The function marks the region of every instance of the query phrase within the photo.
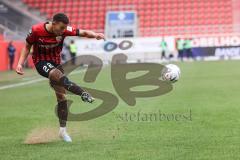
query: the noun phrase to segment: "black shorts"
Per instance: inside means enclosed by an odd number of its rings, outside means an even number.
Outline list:
[[[61,66],[61,65],[55,63],[51,61],[39,61],[36,65],[35,63],[35,67],[38,73],[42,76],[48,78],[49,76],[50,71],[55,68],[58,68],[63,74],[64,72],[64,71]]]

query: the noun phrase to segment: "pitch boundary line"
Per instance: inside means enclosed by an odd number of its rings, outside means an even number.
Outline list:
[[[32,84],[46,80],[48,79],[42,78],[37,78],[39,79],[29,80],[31,81],[17,83],[6,85],[0,87],[0,90],[6,90],[4,89],[14,88],[27,85]],[[83,70],[78,70],[80,71],[75,71],[70,74],[71,75],[73,75],[83,72]]]

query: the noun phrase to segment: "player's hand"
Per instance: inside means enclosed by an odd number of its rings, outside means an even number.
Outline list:
[[[95,36],[97,40],[101,40],[101,39],[105,40],[105,35],[102,33],[96,33],[96,35]]]
[[[15,71],[16,71],[17,74],[23,75],[24,74],[22,65],[18,64]]]

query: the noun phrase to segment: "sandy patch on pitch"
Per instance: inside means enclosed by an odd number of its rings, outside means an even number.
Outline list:
[[[43,128],[38,128],[34,129],[27,135],[25,139],[24,144],[40,144],[49,143],[54,141],[59,140],[58,134],[58,130],[57,128],[49,127],[41,127]]]
[[[125,128],[122,126],[114,125],[110,127],[102,127],[104,128],[98,127],[93,127],[95,126],[86,122],[81,122],[83,123],[69,123],[67,131],[74,141],[79,142],[77,141],[96,140],[114,140],[120,137],[121,133],[125,132]],[[59,135],[58,133],[59,129],[58,127],[46,126],[42,126],[33,129],[28,133],[23,143],[26,144],[45,144],[53,142],[60,141]]]

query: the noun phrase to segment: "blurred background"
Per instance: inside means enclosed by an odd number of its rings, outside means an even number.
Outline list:
[[[93,40],[86,40],[78,38],[70,39],[66,40],[63,50],[63,61],[68,60],[75,55],[71,55],[70,44],[76,45],[77,49],[76,55],[89,54],[97,55],[102,58],[105,63],[109,63],[113,55],[117,53],[127,53],[129,62],[143,62],[182,61],[207,60],[232,59],[239,59],[240,55],[240,11],[240,0],[0,0],[0,71],[5,71],[15,68],[19,55],[23,50],[26,35],[33,24],[50,20],[54,13],[63,12],[69,16],[72,26],[82,29],[87,29],[105,33],[108,40],[105,42],[101,42]],[[34,67],[30,57],[25,67]]]

